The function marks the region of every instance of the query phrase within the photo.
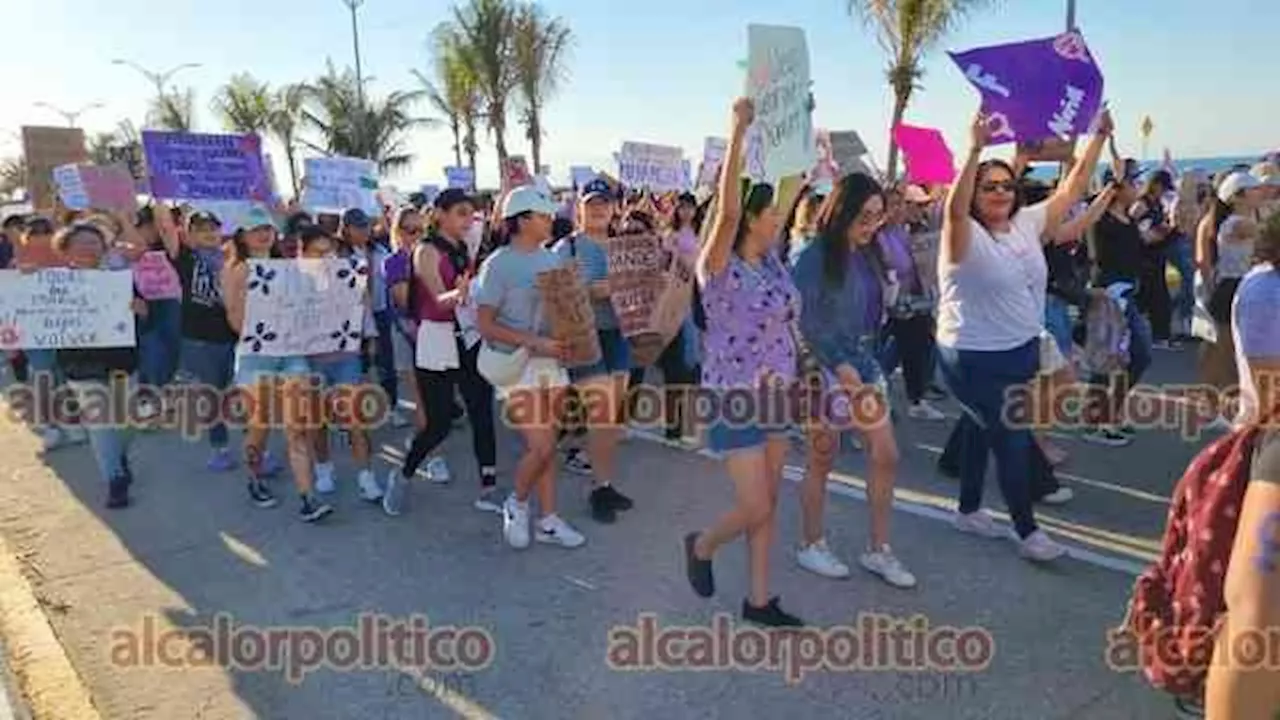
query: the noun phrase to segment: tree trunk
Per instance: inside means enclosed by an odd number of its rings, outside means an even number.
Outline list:
[[[531,145],[532,168],[531,173],[536,176],[540,171],[541,165],[541,134],[540,111],[536,104],[532,104],[529,110],[529,137]]]
[[[285,144],[286,159],[289,167],[291,183],[295,199],[300,198],[300,191],[296,165],[295,152],[292,141]]]
[[[461,155],[462,145],[461,126],[459,120],[455,117],[451,122],[451,130],[454,142],[453,147],[455,154],[455,167],[462,167],[462,162]]]
[[[890,131],[889,148],[886,171],[888,176],[885,180],[889,183],[895,182],[897,174],[897,166],[899,150],[891,130],[902,122],[910,97],[911,91],[909,87],[905,89],[894,87],[895,100]]]
[[[505,142],[505,123],[502,119],[498,118],[491,121],[491,129],[495,138],[495,148],[498,160],[499,170],[500,188],[505,190],[510,188],[505,188],[507,163],[508,159],[508,151]]]

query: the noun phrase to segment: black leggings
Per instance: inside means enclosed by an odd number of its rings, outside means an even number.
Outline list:
[[[662,374],[665,391],[665,401],[664,408],[666,426],[670,431],[683,427],[683,421],[686,410],[686,404],[692,401],[692,391],[697,384],[700,373],[686,365],[684,349],[685,345],[684,330],[682,329],[662,352],[655,364]],[[629,374],[628,390],[632,391],[644,382],[646,368],[633,368]],[[630,416],[635,414],[634,402],[636,398],[633,394],[626,410]]]
[[[898,356],[901,362],[908,400],[912,403],[921,401],[932,379],[934,344],[934,320],[930,314],[920,314],[908,317],[892,319],[888,325],[897,343]]]
[[[477,360],[481,344],[477,343],[471,350],[459,349],[459,369],[444,371],[429,371],[417,368],[416,375],[420,399],[426,415],[426,427],[415,436],[402,468],[402,476],[411,477],[429,454],[448,436],[453,422],[454,388],[458,388],[464,402],[472,432],[475,458],[482,472],[496,467],[496,444],[494,420],[494,389],[477,371]]]

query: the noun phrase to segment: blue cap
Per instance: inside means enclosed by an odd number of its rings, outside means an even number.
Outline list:
[[[596,178],[586,183],[581,190],[581,197],[585,202],[598,197],[605,197],[609,199],[614,199],[615,195],[614,191],[607,181],[601,178]]]
[[[507,219],[530,212],[553,216],[557,213],[558,207],[552,200],[541,193],[536,187],[529,185],[524,185],[511,190],[505,201],[503,209],[503,218]]]
[[[359,208],[350,208],[345,211],[341,218],[342,227],[366,228],[370,227],[372,223],[371,219],[365,211]]]

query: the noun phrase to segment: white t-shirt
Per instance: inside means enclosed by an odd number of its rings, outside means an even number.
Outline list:
[[[941,346],[963,350],[1002,351],[1016,348],[1039,336],[1043,327],[1048,273],[1041,242],[1047,220],[1047,201],[1019,210],[1012,220],[1009,232],[992,234],[975,220],[969,218],[971,239],[964,258],[958,265],[943,257],[939,264],[939,302],[936,341]]]
[[[1240,413],[1237,422],[1253,420],[1258,407],[1258,390],[1255,386],[1249,366],[1249,359],[1274,360],[1280,356],[1280,315],[1275,310],[1280,301],[1280,273],[1270,264],[1263,264],[1252,269],[1240,283],[1233,302],[1232,328],[1240,387]],[[1269,390],[1274,395],[1280,388],[1274,387]]]

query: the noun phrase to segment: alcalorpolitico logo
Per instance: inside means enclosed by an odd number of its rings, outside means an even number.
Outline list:
[[[617,671],[653,671],[766,670],[782,673],[789,684],[799,683],[808,672],[894,671],[968,673],[986,670],[995,655],[995,638],[982,627],[931,626],[927,617],[920,615],[904,618],[872,613],[859,613],[854,625],[837,625],[826,628],[768,629],[736,624],[733,615],[718,613],[709,626],[661,626],[655,613],[641,613],[635,626],[618,626],[608,632],[607,664]]]

